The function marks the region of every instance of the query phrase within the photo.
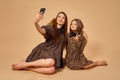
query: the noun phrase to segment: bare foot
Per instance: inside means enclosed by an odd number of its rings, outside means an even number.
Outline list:
[[[105,61],[96,61],[95,64],[96,62],[97,66],[107,66],[107,62]]]
[[[22,61],[17,64],[13,64],[12,67],[13,70],[17,70],[24,69],[24,64],[27,62],[24,61]]]

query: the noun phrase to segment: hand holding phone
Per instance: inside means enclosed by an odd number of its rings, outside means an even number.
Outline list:
[[[47,8],[41,8],[39,12],[39,13],[44,14],[46,9]]]

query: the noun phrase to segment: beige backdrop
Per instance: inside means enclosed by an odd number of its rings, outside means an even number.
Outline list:
[[[0,80],[120,80],[119,73],[120,75],[120,61],[119,63],[120,57],[120,47],[119,49],[120,41],[120,35],[119,37],[120,31],[120,0],[0,0],[0,57]],[[11,65],[25,59],[34,47],[40,43],[44,41],[43,37],[38,33],[34,26],[33,22],[34,18],[38,12],[41,7],[45,7],[46,8],[46,12],[44,18],[41,22],[42,25],[47,24],[51,19],[55,17],[58,12],[63,11],[67,14],[70,24],[70,21],[74,18],[80,18],[83,22],[85,27],[84,29],[88,36],[88,43],[84,51],[87,58],[95,61],[96,60],[105,60],[109,63],[107,67],[98,67],[88,70],[83,70],[75,71],[69,70],[66,66],[65,69],[61,72],[57,73],[53,75],[47,75],[39,74],[34,72],[26,71],[15,71],[11,70]]]

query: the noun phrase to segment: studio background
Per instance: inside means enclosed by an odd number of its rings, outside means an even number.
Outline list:
[[[119,49],[120,41],[120,35],[119,37],[120,31],[120,1],[118,0],[0,0],[0,57],[0,80],[114,80],[119,80],[120,78],[119,73],[120,75],[120,68],[119,70],[120,64],[120,47]],[[61,11],[63,11],[67,14],[68,18],[68,25],[69,25],[72,19],[77,18],[81,19],[84,25],[84,31],[87,33],[88,37],[88,42],[84,52],[85,56],[89,59],[94,61],[97,60],[105,60],[108,62],[108,66],[102,67],[97,67],[92,69],[75,71],[69,70],[66,66],[64,70],[53,75],[45,75],[29,71],[15,71],[11,70],[11,65],[25,59],[30,53],[32,49],[40,43],[44,41],[44,39],[42,35],[38,33],[33,23],[34,20],[36,15],[41,7],[45,7],[46,8],[46,12],[44,16],[43,20],[40,21],[40,24],[43,25],[47,24],[51,20],[56,17],[57,13]],[[64,50],[64,54],[65,56],[65,52]]]

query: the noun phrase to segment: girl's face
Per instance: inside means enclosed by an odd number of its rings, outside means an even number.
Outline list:
[[[76,21],[72,21],[70,27],[72,31],[76,31],[77,29],[77,22]]]
[[[61,26],[61,28],[63,24],[64,26],[65,20],[65,15],[61,13],[59,15],[58,13],[57,20],[57,24]]]

